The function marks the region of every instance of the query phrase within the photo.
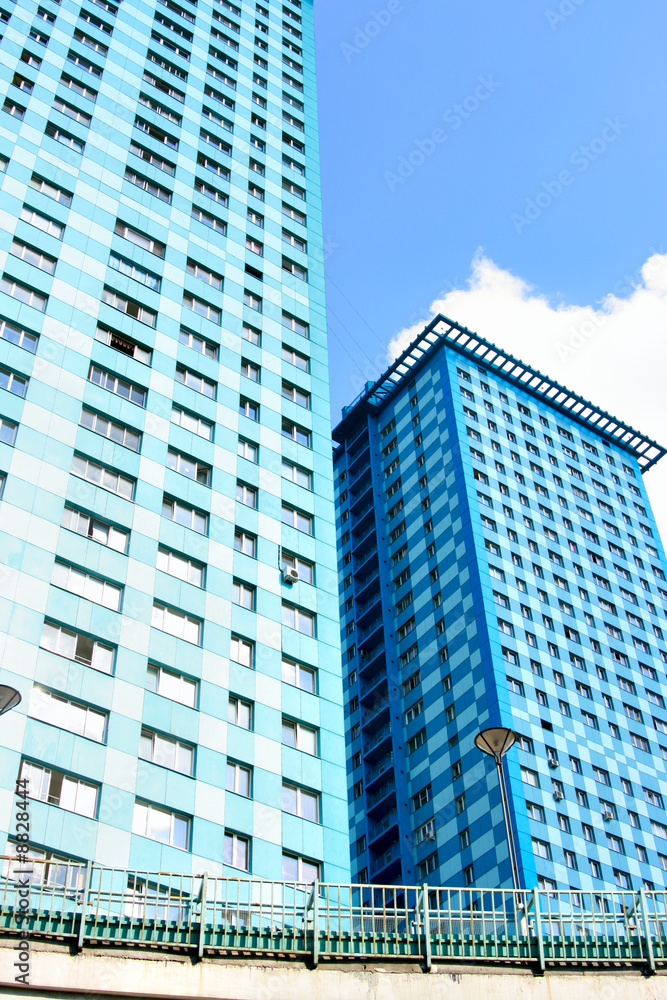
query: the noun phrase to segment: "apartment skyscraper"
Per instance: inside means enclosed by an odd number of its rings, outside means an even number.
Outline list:
[[[474,737],[487,726],[504,725],[516,731],[519,745],[506,758],[511,816],[523,885],[594,890],[610,887],[664,886],[667,875],[667,640],[666,560],[641,475],[666,453],[653,441],[454,322],[438,316],[392,366],[347,409],[333,435],[339,444],[335,457],[350,811],[354,880],[452,885],[512,886],[496,767],[474,747]]]
[[[0,828],[12,851],[14,781],[20,774],[29,780],[31,842],[35,853],[152,870],[241,872],[269,878],[347,880],[349,867],[319,171],[312,0],[2,0],[0,151],[0,563],[1,680],[20,689],[24,703],[2,721]]]

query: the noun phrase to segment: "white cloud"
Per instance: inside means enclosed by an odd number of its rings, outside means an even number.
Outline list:
[[[440,312],[558,381],[667,447],[667,254],[654,253],[635,276],[623,278],[606,298],[596,305],[553,305],[523,279],[499,267],[479,251],[472,263],[472,272],[465,288],[452,289],[431,305],[423,321],[395,335],[388,348],[393,359],[420,333],[427,322]],[[667,541],[667,455],[646,476],[646,483],[662,537]]]

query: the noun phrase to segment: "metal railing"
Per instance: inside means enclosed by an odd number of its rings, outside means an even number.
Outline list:
[[[460,888],[277,882],[203,874],[191,875],[104,868],[89,864],[4,857],[0,882],[0,933],[62,940],[80,948],[97,944],[150,945],[202,955],[224,955],[242,950],[250,953],[308,959],[316,963],[320,957],[413,959],[429,969],[434,961],[519,963],[543,970],[551,964],[580,965],[595,963],[641,966],[650,971],[667,964],[667,891],[604,890],[599,892]]]

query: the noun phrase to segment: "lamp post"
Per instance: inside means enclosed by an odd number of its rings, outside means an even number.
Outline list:
[[[21,694],[15,689],[6,685],[0,685],[0,716],[14,708],[21,702]]]
[[[517,857],[512,830],[504,771],[503,762],[504,757],[517,740],[513,731],[504,727],[496,727],[481,731],[475,738],[475,744],[481,752],[493,757],[497,766],[504,820],[508,844],[513,884],[515,891],[520,891]]]

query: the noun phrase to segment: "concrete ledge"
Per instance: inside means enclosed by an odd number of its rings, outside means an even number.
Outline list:
[[[206,958],[199,962],[187,956],[159,951],[116,948],[88,949],[73,955],[68,945],[31,941],[29,986],[16,982],[14,941],[5,938],[0,944],[0,995],[12,997],[28,992],[39,1000],[54,1000],[68,994],[78,998],[113,997],[188,1000],[194,998],[209,1000],[667,1000],[667,971],[648,978],[639,970],[608,967],[580,969],[549,969],[542,978],[529,969],[509,966],[435,965],[432,975],[425,974],[420,967],[399,962],[349,963],[326,961],[311,971],[301,961],[261,961],[240,957],[232,959]]]

